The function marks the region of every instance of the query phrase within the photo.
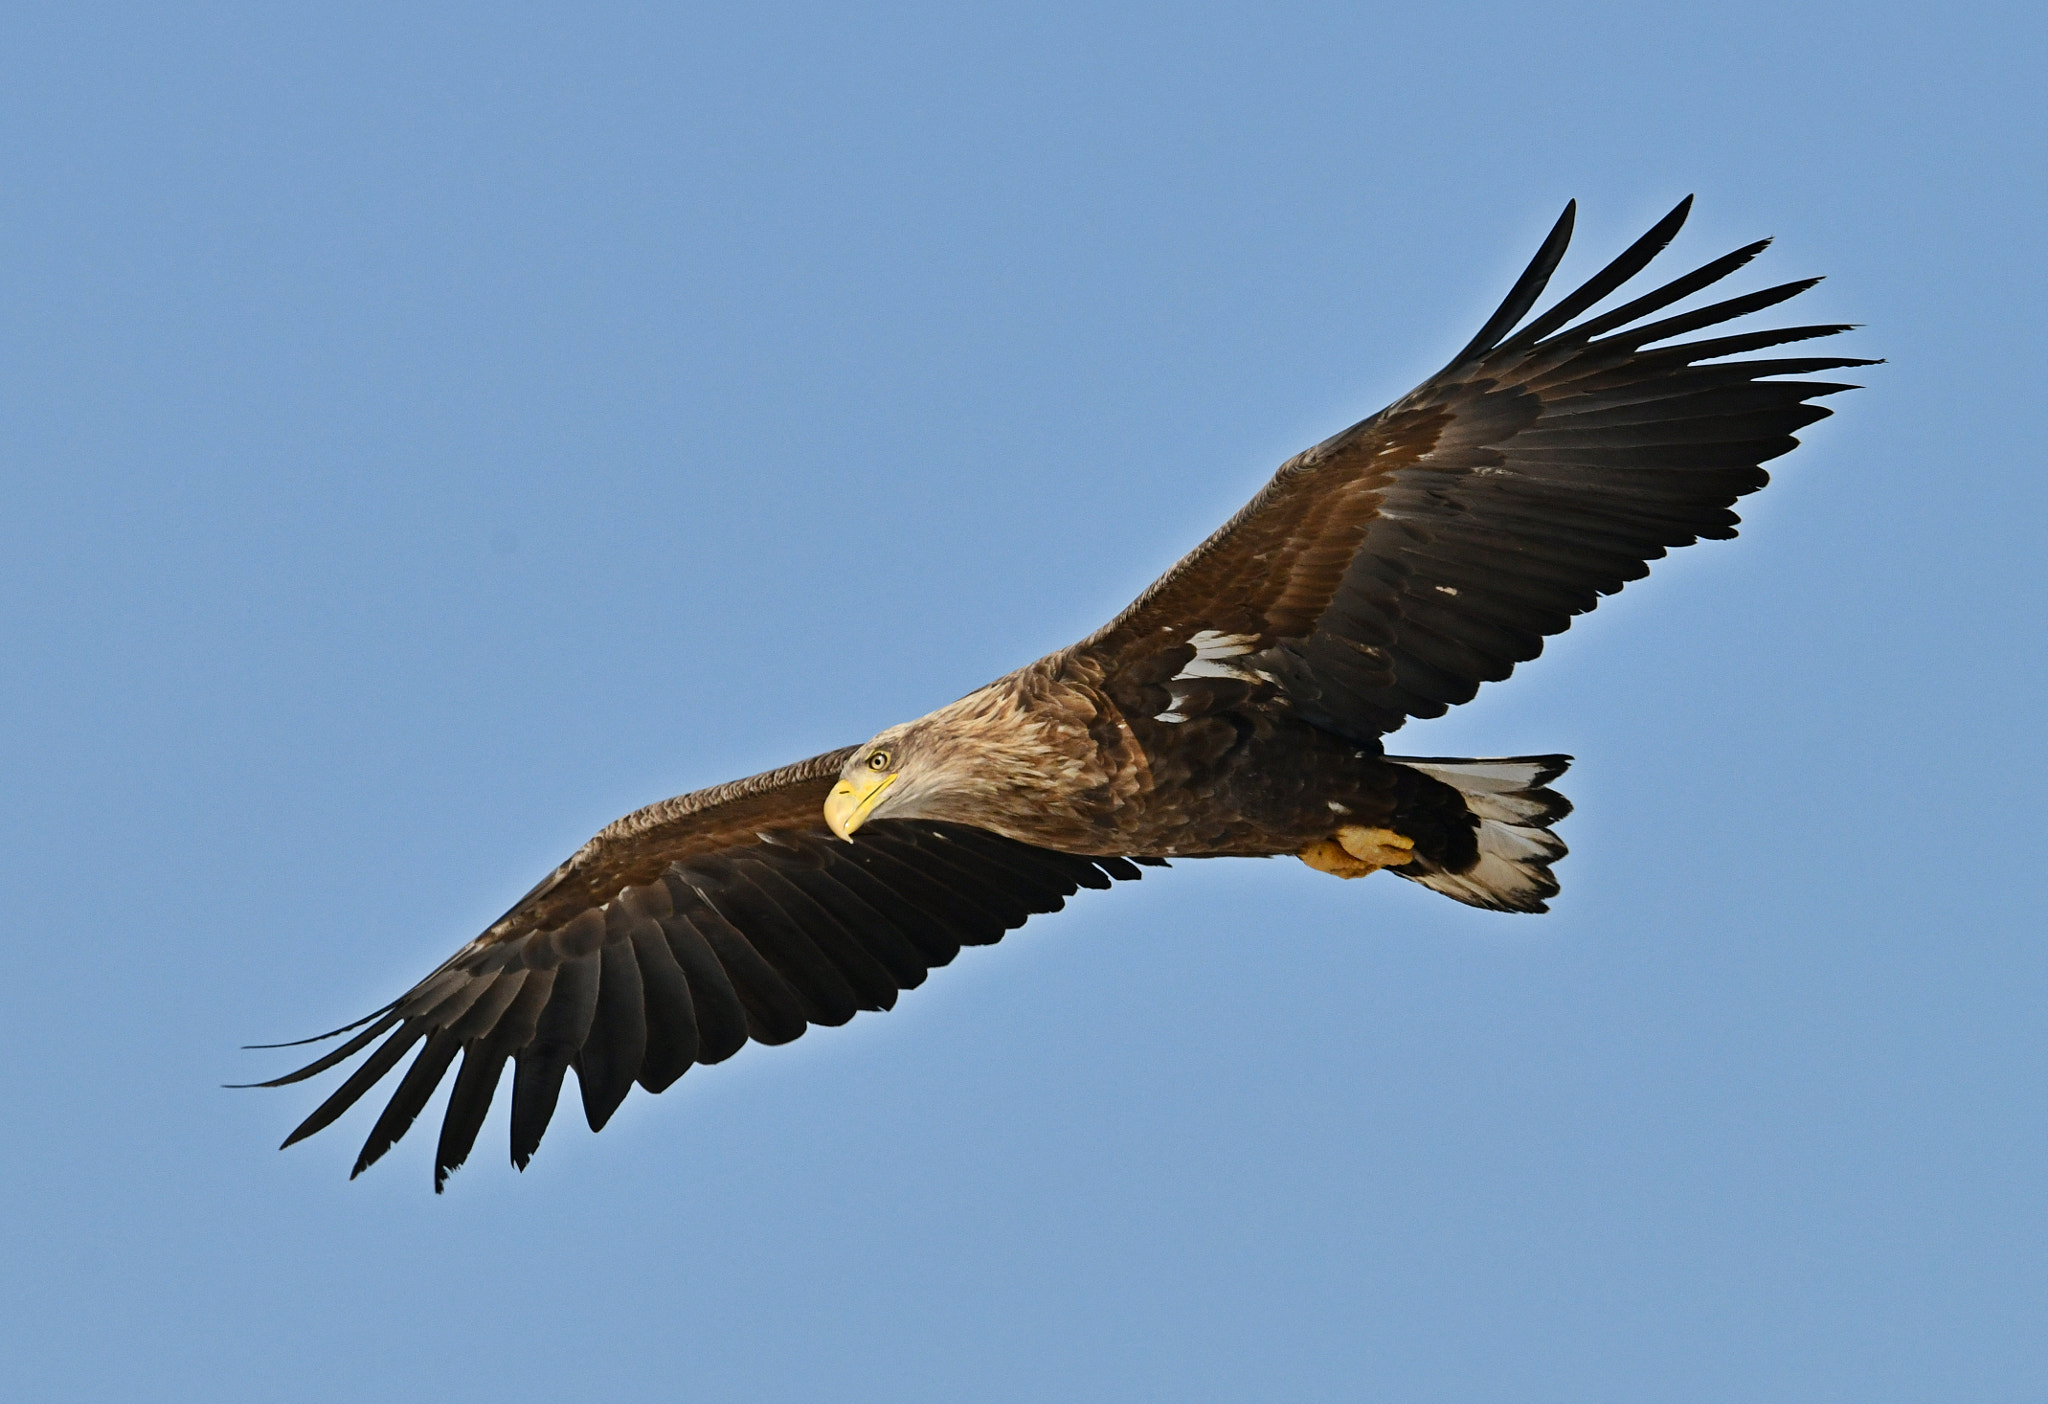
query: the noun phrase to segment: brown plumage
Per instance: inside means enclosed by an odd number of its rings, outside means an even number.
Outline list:
[[[1794,377],[1873,362],[1844,358],[1721,359],[1848,329],[1834,324],[1744,333],[1644,350],[1792,298],[1814,280],[1789,283],[1656,321],[1642,320],[1737,270],[1766,246],[1756,242],[1600,316],[1577,319],[1644,268],[1679,230],[1689,199],[1586,284],[1524,324],[1569,241],[1570,206],[1497,313],[1448,366],[1393,406],[1293,458],[1241,512],[1095,635],[863,745],[645,808],[608,826],[475,940],[318,1060],[265,1086],[299,1081],[372,1051],[285,1143],[322,1129],[414,1053],[355,1163],[359,1173],[401,1137],[451,1068],[456,1069],[436,1156],[436,1187],[465,1159],[510,1060],[513,1161],[523,1167],[539,1143],[571,1067],[592,1129],[602,1126],[635,1082],[657,1093],[691,1067],[890,1005],[965,945],[985,944],[1070,896],[1175,857],[1289,854],[1344,877],[1387,868],[1474,906],[1541,912],[1564,847],[1549,830],[1570,806],[1547,787],[1569,758],[1431,759],[1385,756],[1381,736],[1471,698],[1672,547],[1735,535],[1734,499],[1766,484],[1762,463],[1795,447],[1794,431],[1830,413],[1810,401],[1852,386]]]

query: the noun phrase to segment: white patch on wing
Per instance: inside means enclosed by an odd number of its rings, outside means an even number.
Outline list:
[[[1229,664],[1202,658],[1197,658],[1186,665],[1175,675],[1173,680],[1188,680],[1204,678],[1238,679],[1247,676],[1246,672]]]
[[[1247,679],[1250,675],[1246,670],[1222,661],[1252,652],[1256,641],[1255,636],[1225,633],[1213,630],[1201,630],[1187,640],[1196,648],[1196,655],[1172,680],[1187,680],[1201,678]]]

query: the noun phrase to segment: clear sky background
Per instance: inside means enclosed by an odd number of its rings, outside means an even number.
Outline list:
[[[1713,5],[105,5],[17,3],[0,22],[0,543],[0,850],[8,898],[0,1149],[0,1392],[13,1399],[1870,1401],[2037,1398],[2048,1385],[2048,948],[2043,929],[2043,22],[2035,5]],[[1790,316],[1867,323],[1840,351],[1888,357],[1744,507],[1744,536],[1682,552],[1468,708],[1397,737],[1416,754],[1576,753],[1563,895],[1541,919],[1478,913],[1391,878],[1340,884],[1292,862],[1182,864],[965,954],[896,1009],[695,1072],[591,1137],[568,1108],[526,1175],[505,1165],[503,1111],[440,1199],[420,1131],[359,1182],[346,1178],[367,1114],[282,1155],[273,1146],[329,1087],[224,1092],[292,1064],[237,1045],[315,1033],[389,1000],[606,821],[637,805],[862,739],[1086,633],[1237,507],[1281,459],[1399,395],[1469,338],[1570,196],[1583,210],[1566,276],[1591,270],[1690,190],[1700,199],[1670,272],[1767,233],[1780,241],[1737,287],[1829,274]]]

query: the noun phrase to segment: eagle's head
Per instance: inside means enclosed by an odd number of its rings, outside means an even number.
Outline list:
[[[918,722],[888,728],[855,751],[842,768],[841,777],[823,805],[827,824],[838,837],[850,840],[855,830],[872,817],[894,815],[907,817],[915,812],[918,795],[929,787],[928,747],[920,744]]]
[[[1069,733],[1057,708],[1027,709],[1010,679],[1004,679],[922,718],[886,729],[851,754],[823,808],[825,820],[836,835],[847,840],[867,820],[882,817],[953,821],[1020,836],[1031,831],[1035,819],[1049,811],[1066,812],[1074,794],[1085,788],[1082,773],[1092,752],[1085,729]]]

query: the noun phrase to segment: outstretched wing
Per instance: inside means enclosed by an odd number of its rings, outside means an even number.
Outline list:
[[[1267,698],[1316,724],[1362,740],[1397,729],[1410,717],[1436,717],[1540,652],[1544,640],[1677,546],[1736,535],[1733,501],[1768,482],[1761,464],[1795,447],[1794,431],[1831,413],[1811,400],[1855,386],[1782,378],[1875,362],[1848,358],[1721,359],[1850,329],[1842,325],[1795,326],[1647,348],[1783,302],[1819,280],[1796,281],[1660,320],[1642,320],[1741,268],[1770,242],[1748,245],[1602,315],[1572,322],[1640,272],[1675,236],[1691,205],[1690,196],[1610,265],[1520,330],[1568,244],[1575,206],[1566,210],[1499,310],[1448,366],[1393,406],[1297,456],[1227,525],[1173,568],[1112,623],[1068,652],[1105,678],[1119,699],[1169,723]]]
[[[460,1055],[436,1153],[436,1190],[469,1155],[509,1058],[514,1063],[510,1153],[523,1169],[550,1123],[566,1071],[574,1067],[590,1127],[601,1129],[634,1084],[660,1092],[695,1064],[721,1062],[748,1041],[788,1043],[812,1024],[842,1025],[861,1009],[886,1009],[965,945],[990,944],[1035,913],[1057,911],[1076,890],[1140,876],[1125,859],[1058,854],[961,825],[880,819],[863,827],[857,845],[835,840],[821,821],[821,806],[850,750],[842,750],[756,777],[652,805],[609,826],[488,929],[325,1056],[262,1087],[302,1081],[376,1047],[285,1141],[287,1146],[328,1126],[418,1048],[362,1148],[353,1173],[360,1174],[404,1135]]]

